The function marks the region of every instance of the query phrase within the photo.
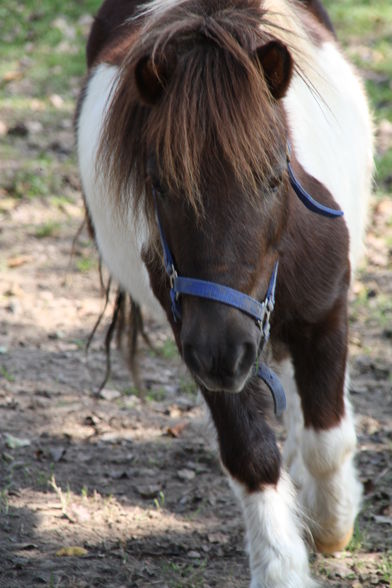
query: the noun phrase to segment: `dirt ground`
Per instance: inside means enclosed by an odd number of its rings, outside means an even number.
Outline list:
[[[158,352],[141,348],[141,377],[148,391],[144,402],[135,393],[133,384],[120,353],[114,350],[112,378],[98,398],[93,395],[104,373],[105,359],[103,340],[109,317],[108,312],[86,358],[85,342],[103,305],[94,250],[85,233],[79,237],[71,260],[72,240],[82,219],[77,172],[70,156],[72,149],[71,112],[54,120],[43,120],[38,109],[32,121],[12,121],[4,132],[23,157],[33,157],[38,149],[45,149],[59,157],[58,179],[66,197],[59,201],[48,197],[10,198],[10,181],[17,160],[1,162],[0,245],[0,582],[2,588],[58,587],[161,588],[194,587],[247,588],[249,577],[241,515],[220,468],[213,440],[194,386],[180,362],[167,330],[147,321],[147,330]],[[363,506],[352,543],[347,551],[327,558],[312,554],[312,569],[325,587],[392,587],[392,371],[392,200],[387,197],[374,200],[367,243],[367,263],[354,285],[351,309],[351,395],[356,411],[359,440],[358,467],[364,487]]]

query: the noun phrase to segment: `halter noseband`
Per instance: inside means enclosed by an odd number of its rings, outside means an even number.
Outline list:
[[[279,262],[276,261],[271,275],[265,299],[261,302],[250,296],[232,288],[213,282],[198,279],[179,276],[176,270],[173,258],[165,236],[159,215],[156,191],[153,187],[153,194],[156,218],[164,257],[165,269],[170,281],[170,287],[171,309],[175,323],[181,319],[180,295],[188,295],[220,302],[238,309],[255,320],[261,331],[260,356],[269,339],[270,333],[270,317],[275,305],[275,295],[278,267]],[[287,147],[287,166],[290,183],[296,195],[309,210],[317,214],[330,218],[337,218],[345,214],[340,210],[335,210],[319,203],[310,196],[296,178],[291,165],[291,148],[288,142]],[[286,407],[286,400],[284,390],[276,374],[264,363],[260,363],[256,369],[257,374],[269,388],[273,397],[275,414],[280,417]]]

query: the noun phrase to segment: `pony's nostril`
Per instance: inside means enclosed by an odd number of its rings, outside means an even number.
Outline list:
[[[187,364],[191,370],[197,373],[209,373],[212,368],[212,358],[210,354],[206,354],[192,345],[187,343],[183,345],[183,353],[184,359]]]
[[[247,372],[256,360],[256,355],[257,347],[252,343],[248,342],[241,345],[238,349],[237,356],[233,365],[233,375],[241,375]]]

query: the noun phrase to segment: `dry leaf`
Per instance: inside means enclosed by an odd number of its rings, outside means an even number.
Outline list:
[[[185,422],[181,422],[183,423],[178,423],[178,424],[168,428],[167,430],[167,434],[171,437],[176,438],[180,437],[183,431],[187,425],[189,423]]]
[[[61,447],[57,447],[49,449],[49,454],[52,460],[57,463],[58,462],[63,458],[66,452],[66,448],[59,446]]]
[[[14,437],[13,435],[7,433],[5,434],[6,446],[10,449],[15,449],[29,446],[31,445],[31,441],[27,439]]]
[[[114,400],[120,397],[121,397],[121,393],[119,391],[112,389],[104,388],[100,393],[99,397],[109,401],[110,401]]]
[[[8,267],[11,268],[16,268],[21,266],[29,262],[31,258],[29,258],[31,257],[26,255],[22,255],[20,256],[14,257],[9,259],[7,263]]]
[[[12,70],[7,72],[3,75],[3,81],[9,83],[7,82],[17,81],[23,78],[23,73],[20,71]]]
[[[153,484],[149,485],[141,485],[136,487],[137,492],[139,493],[142,498],[147,499],[152,499],[157,497],[162,489],[162,486],[157,484]]]
[[[60,549],[56,552],[56,556],[61,557],[83,557],[87,555],[88,553],[86,549],[82,547],[76,546],[71,546],[67,547],[64,547]]]
[[[177,475],[181,480],[186,481],[190,481],[194,479],[196,475],[194,471],[185,468],[180,470],[177,473]]]
[[[373,518],[374,521],[379,524],[385,524],[392,525],[392,517],[383,516],[379,515],[374,515]]]

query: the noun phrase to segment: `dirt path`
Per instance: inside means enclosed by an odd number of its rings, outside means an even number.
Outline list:
[[[9,197],[16,159],[1,163],[0,240],[0,587],[5,588],[55,587],[166,588],[191,587],[247,588],[249,580],[240,512],[222,474],[193,384],[181,365],[167,332],[150,323],[147,330],[161,354],[142,349],[142,379],[149,390],[145,403],[133,394],[132,381],[119,354],[114,352],[113,377],[98,400],[92,394],[104,372],[103,336],[100,328],[87,360],[82,348],[104,303],[99,288],[94,250],[83,233],[71,262],[72,239],[82,218],[77,176],[69,154],[72,147],[71,112],[55,120],[42,118],[39,111],[31,118],[42,125],[8,130],[8,139],[23,157],[27,158],[44,148],[58,155],[58,168],[51,167],[50,183],[60,183],[64,198],[39,197],[18,199]],[[385,198],[374,203],[367,246],[369,263],[354,288],[356,296],[351,313],[352,399],[358,415],[359,450],[358,464],[365,491],[363,507],[351,549],[335,557],[312,556],[314,570],[327,587],[392,586],[392,376],[391,369],[392,347],[392,200]],[[32,179],[21,179],[20,192],[28,190]],[[83,549],[65,553],[58,550],[72,546]],[[36,176],[46,185],[45,169]]]

